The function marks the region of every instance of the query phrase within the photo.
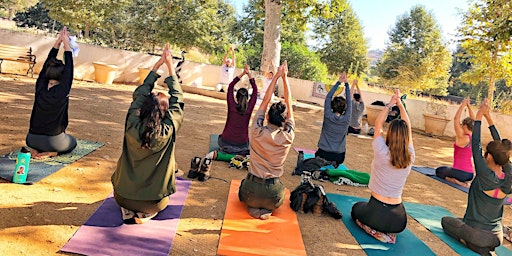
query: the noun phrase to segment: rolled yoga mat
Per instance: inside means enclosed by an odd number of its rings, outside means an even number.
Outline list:
[[[144,224],[134,224],[128,225],[123,223],[120,207],[111,194],[93,214],[78,230],[61,251],[81,254],[86,255],[158,255],[165,256],[169,255],[181,214],[192,181],[176,178],[177,192],[171,195],[168,206],[155,217]]]
[[[282,206],[275,210],[270,218],[266,220],[256,219],[250,216],[244,203],[240,202],[238,198],[238,192],[240,184],[240,180],[232,180],[228,197],[227,205],[225,213],[217,255],[268,255],[279,256],[288,255],[292,256],[306,255],[305,249],[296,214],[290,207],[290,200],[289,202],[290,191],[286,189],[286,199]]]

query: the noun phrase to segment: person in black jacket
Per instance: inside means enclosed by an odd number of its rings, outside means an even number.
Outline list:
[[[69,35],[65,26],[56,41],[53,47],[50,51],[36,82],[35,93],[35,98],[30,119],[30,126],[29,131],[26,137],[26,143],[32,150],[32,156],[39,159],[54,156],[58,154],[69,153],[76,147],[77,143],[74,137],[65,133],[68,123],[68,115],[69,95],[73,79],[73,60],[69,40]],[[62,61],[56,58],[62,43],[64,47],[64,60]]]

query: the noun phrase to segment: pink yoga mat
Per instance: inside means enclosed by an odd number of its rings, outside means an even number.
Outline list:
[[[303,151],[305,155],[306,154],[313,154],[313,156],[316,152],[316,150],[306,149],[304,148],[294,147],[294,150],[298,153],[299,151]]]
[[[191,183],[189,180],[176,179],[177,191],[175,194],[171,195],[168,206],[154,218],[146,223],[138,225],[137,224],[129,225],[124,224],[122,220],[120,208],[115,201],[111,194],[85,223],[78,230],[60,251],[89,255],[161,255],[168,256],[172,246],[173,240],[181,214]]]

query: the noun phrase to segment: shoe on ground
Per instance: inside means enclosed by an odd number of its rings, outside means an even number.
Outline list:
[[[208,180],[210,177],[210,173],[212,160],[208,158],[204,158],[200,166],[198,176],[197,175],[198,180],[203,182]]]
[[[192,158],[191,162],[191,166],[189,172],[187,176],[189,178],[194,179],[198,177],[201,160],[201,158],[197,156],[196,156]]]

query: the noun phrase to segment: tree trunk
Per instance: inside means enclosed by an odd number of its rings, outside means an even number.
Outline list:
[[[89,22],[88,24],[86,21],[84,28],[84,38],[87,38],[85,39],[89,38],[90,28]]]
[[[282,11],[281,1],[277,0],[265,0],[265,16],[264,31],[263,50],[261,62],[261,71],[268,71],[269,64],[273,62],[275,67],[280,66],[280,54],[281,48],[280,39],[281,17],[281,9]]]
[[[492,53],[492,57],[490,69],[489,79],[488,92],[488,97],[487,95],[489,106],[491,106],[491,110],[493,107],[493,95],[495,88],[495,68],[497,61],[498,50],[499,52],[498,45],[498,41],[495,41],[494,46],[493,52]]]

